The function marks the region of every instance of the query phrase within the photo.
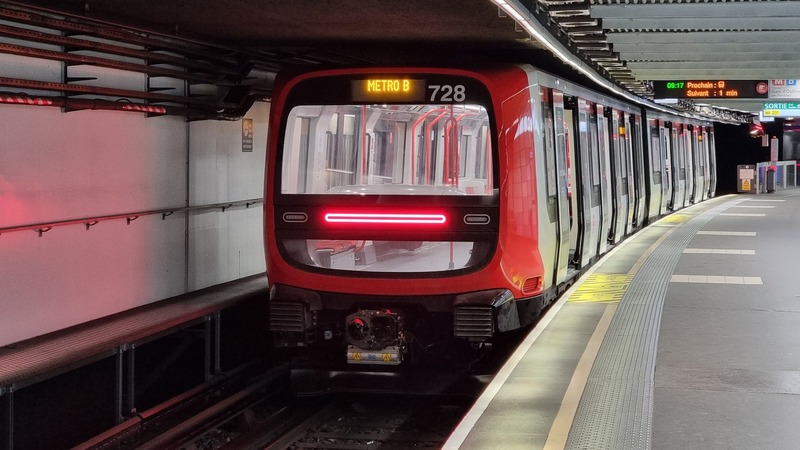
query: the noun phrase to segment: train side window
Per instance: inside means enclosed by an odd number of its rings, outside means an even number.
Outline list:
[[[568,183],[569,177],[568,175],[569,163],[567,159],[568,155],[567,138],[564,120],[564,110],[563,106],[554,109],[554,121],[556,144],[556,158],[558,158],[558,163],[556,173],[557,177]],[[570,195],[569,186],[567,183],[567,195]]]
[[[655,184],[661,184],[661,170],[662,172],[661,163],[662,159],[661,155],[662,151],[661,146],[660,132],[657,120],[649,120],[651,144],[651,153],[650,162],[651,170]]]
[[[579,140],[581,147],[586,150],[587,155],[590,159],[589,164],[590,168],[592,164],[591,160],[592,156],[591,152],[589,149],[588,123],[587,114],[581,109],[578,114],[578,118]]]
[[[627,178],[627,159],[626,155],[628,154],[627,146],[628,148],[628,140],[626,134],[626,129],[624,120],[618,121],[619,133],[619,144],[616,152],[617,160],[619,161],[620,175],[623,180]]]
[[[597,125],[597,118],[595,112],[596,108],[592,107],[589,116],[589,127],[590,149],[590,155],[592,167],[592,184],[599,187],[601,182],[599,144],[599,139]]]
[[[555,140],[553,115],[553,111],[550,103],[549,92],[547,88],[543,87],[540,90],[543,125],[543,136],[545,148],[546,187],[548,197],[554,197],[557,195],[556,170],[554,157],[555,153]]]

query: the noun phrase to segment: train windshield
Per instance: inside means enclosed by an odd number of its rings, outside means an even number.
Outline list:
[[[297,106],[290,111],[286,125],[283,155],[281,194],[436,195],[493,195],[491,143],[488,114],[483,106],[465,104],[425,105],[343,105]]]
[[[280,187],[282,196],[321,196],[338,195],[336,204],[347,203],[346,197],[411,196],[441,197],[444,205],[449,203],[446,199],[497,196],[494,180],[492,145],[489,115],[483,105],[464,103],[456,104],[388,104],[301,105],[291,108],[285,121]],[[375,234],[352,240],[331,239],[319,230],[312,239],[281,239],[284,256],[297,265],[318,270],[337,270],[382,273],[424,273],[472,270],[483,265],[490,259],[495,243],[436,239],[424,240]]]

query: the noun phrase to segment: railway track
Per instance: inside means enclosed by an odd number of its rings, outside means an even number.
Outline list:
[[[139,449],[194,448],[193,440],[204,435],[208,430],[223,429],[237,423],[253,406],[261,404],[273,404],[280,408],[286,403],[289,396],[289,365],[281,365],[265,371],[256,367],[244,367],[229,375],[197,387],[151,409],[139,413],[113,428],[73,448],[73,450],[91,449],[118,450]]]
[[[185,450],[250,449],[299,449],[440,448],[473,401],[479,389],[473,380],[471,389],[456,388],[457,393],[439,394],[417,394],[413,385],[405,392],[389,387],[382,392],[372,389],[368,392],[329,392],[316,395],[295,395],[292,390],[288,366],[282,366],[257,375],[244,371],[223,381],[188,392],[152,410],[144,412],[109,431],[75,448],[80,449],[125,450],[131,449],[146,450],[178,449]],[[408,378],[396,377],[394,381],[401,383],[408,382]]]
[[[442,387],[432,377],[431,381],[435,388],[426,394],[420,394],[419,385],[406,376],[393,377],[395,385],[385,381],[383,391],[374,388],[380,382],[363,383],[363,390],[355,389],[351,386],[343,391],[327,390],[322,393],[299,395],[276,395],[272,389],[277,389],[286,394],[290,391],[286,385],[273,385],[262,392],[263,397],[247,407],[231,414],[228,419],[210,427],[190,439],[185,436],[179,440],[172,439],[183,444],[169,447],[163,446],[164,440],[146,448],[172,448],[189,450],[242,449],[301,449],[440,448],[476,397],[481,385],[474,380],[459,380],[450,373],[439,378],[453,380],[454,390],[448,393],[431,393]],[[364,373],[362,380],[373,376],[386,381],[386,374],[372,375]],[[396,388],[400,384],[406,384],[406,390]],[[307,382],[309,374],[299,380]]]
[[[381,448],[385,449],[440,448],[471,404],[470,399],[438,396],[387,396],[372,394],[340,395],[331,400],[329,404],[294,427],[280,438],[270,443],[264,449],[358,449]]]
[[[291,370],[289,362],[270,368],[256,365],[246,366],[222,378],[194,389],[136,416],[75,448],[79,449],[138,450],[296,449],[439,448],[444,442],[514,347],[513,337],[478,362],[432,367],[407,368],[401,371],[356,371],[346,368],[336,371],[308,368]]]

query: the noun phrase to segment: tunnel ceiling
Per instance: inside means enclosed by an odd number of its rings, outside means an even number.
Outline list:
[[[758,80],[799,78],[800,57],[793,47],[800,39],[800,1],[586,0],[246,0],[39,0],[28,2],[0,2],[0,6],[11,9],[40,8],[78,20],[85,20],[208,45],[214,53],[227,51],[239,58],[246,58],[257,69],[270,73],[290,65],[359,65],[382,64],[479,63],[485,61],[527,62],[583,83],[588,79],[554,56],[521,21],[535,21],[577,61],[616,86],[643,98],[653,98],[653,80],[722,79]],[[677,107],[697,110],[705,105],[736,111],[759,111],[764,100],[685,100]],[[522,14],[518,17],[507,13],[509,6]]]

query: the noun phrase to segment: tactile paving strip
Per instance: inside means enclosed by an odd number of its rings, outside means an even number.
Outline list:
[[[631,282],[620,303],[592,368],[567,441],[567,449],[649,449],[651,445],[653,384],[658,336],[664,299],[671,276],[685,246],[708,221],[745,199],[722,198],[709,201],[695,207],[708,209],[675,229],[649,257]]]

